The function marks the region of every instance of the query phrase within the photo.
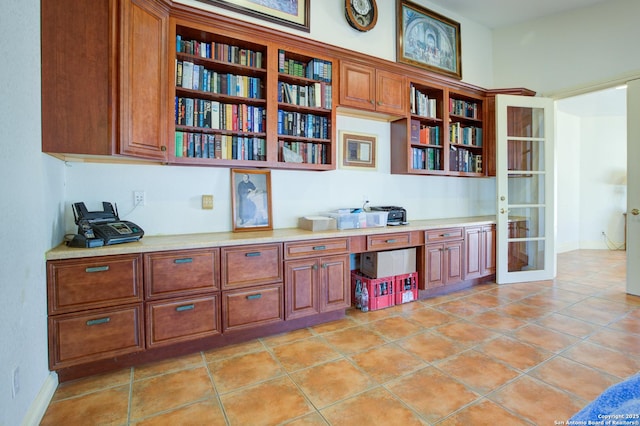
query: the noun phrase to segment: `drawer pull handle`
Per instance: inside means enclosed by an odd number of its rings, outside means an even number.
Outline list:
[[[388,243],[394,243],[398,240],[394,239],[389,239],[384,242]]]
[[[189,305],[184,305],[176,307],[175,310],[178,312],[186,311],[195,309],[195,305],[193,304],[187,304]]]
[[[313,250],[326,250],[326,246],[322,245],[320,246],[315,246],[314,245]]]
[[[175,259],[174,262],[175,264],[179,264],[192,263],[193,261],[193,259],[191,258],[183,258],[181,259]]]
[[[110,322],[110,317],[105,317],[103,318],[95,319],[87,321],[85,325],[90,326],[102,324]]]
[[[109,266],[100,266],[96,267],[88,267],[84,270],[88,273],[101,272],[107,271],[109,270]]]
[[[244,255],[247,257],[257,257],[261,255],[261,252],[249,252]]]
[[[440,235],[442,237],[447,237],[451,235],[450,233],[445,233]]]
[[[259,293],[257,294],[255,294],[246,296],[247,299],[250,300],[260,299],[262,295]]]

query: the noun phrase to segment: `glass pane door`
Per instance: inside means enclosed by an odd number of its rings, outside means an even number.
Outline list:
[[[554,215],[553,103],[550,99],[530,97],[500,95],[496,97],[497,161],[497,220],[498,226],[497,283],[505,283],[549,279],[555,277]]]

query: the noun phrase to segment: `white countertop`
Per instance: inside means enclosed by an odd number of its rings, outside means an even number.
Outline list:
[[[353,236],[383,234],[396,232],[417,231],[449,227],[469,226],[491,224],[495,223],[495,216],[486,216],[464,217],[412,221],[406,225],[337,230],[315,232],[297,228],[276,229],[271,231],[251,231],[185,234],[145,236],[138,242],[125,243],[93,248],[68,248],[64,243],[46,252],[45,256],[46,260],[56,260],[109,255],[153,252],[160,251],[205,248],[250,244],[255,244]]]

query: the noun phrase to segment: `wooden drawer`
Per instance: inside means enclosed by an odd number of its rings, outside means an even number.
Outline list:
[[[463,239],[464,235],[464,231],[462,227],[458,227],[454,228],[449,228],[437,229],[425,231],[425,243],[427,244],[437,242],[450,241]]]
[[[47,262],[48,276],[48,314],[56,314],[133,303],[142,301],[142,258],[141,254],[135,254],[53,261]]]
[[[232,330],[243,329],[261,325],[279,322],[284,320],[284,308],[283,285],[281,284],[248,288],[240,290],[222,292],[223,331],[226,332]]]
[[[51,369],[58,369],[79,364],[141,351],[144,349],[142,318],[142,304],[137,305],[92,311],[79,314],[67,314],[49,317],[49,360]]]
[[[148,302],[146,306],[147,347],[149,348],[220,334],[221,330],[220,321],[220,294],[216,294],[195,298],[185,298],[178,300]]]
[[[293,242],[288,242],[284,243],[284,247],[285,259],[292,259],[305,257],[318,256],[330,254],[341,254],[349,252],[349,238],[335,238],[333,239],[326,239],[312,240]]]
[[[171,296],[175,296],[219,290],[219,248],[202,250],[189,250],[153,253],[144,255],[144,269],[145,295],[149,299]]]
[[[237,288],[276,282],[281,282],[283,278],[282,251],[282,244],[265,244],[263,245],[257,245],[230,247],[222,248],[221,252],[222,272],[222,288],[225,289]]]
[[[397,248],[408,247],[414,245],[412,243],[411,232],[402,232],[398,233],[394,233],[377,235],[371,235],[367,236],[367,251],[377,251]]]

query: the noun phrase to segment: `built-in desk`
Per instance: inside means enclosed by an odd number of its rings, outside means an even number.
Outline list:
[[[59,380],[63,381],[113,369],[167,358],[305,327],[342,318],[351,303],[351,255],[364,252],[416,247],[416,262],[421,297],[453,290],[463,285],[471,285],[490,275],[491,271],[478,275],[476,269],[465,272],[464,265],[477,265],[477,260],[467,262],[464,257],[482,259],[487,247],[495,248],[495,243],[485,245],[476,230],[493,229],[495,220],[493,216],[412,221],[409,225],[315,232],[299,229],[285,229],[237,233],[227,232],[144,237],[140,241],[96,248],[70,248],[62,244],[46,253],[50,369],[58,371]],[[470,239],[465,253],[465,237]],[[439,279],[442,273],[450,278]]]

